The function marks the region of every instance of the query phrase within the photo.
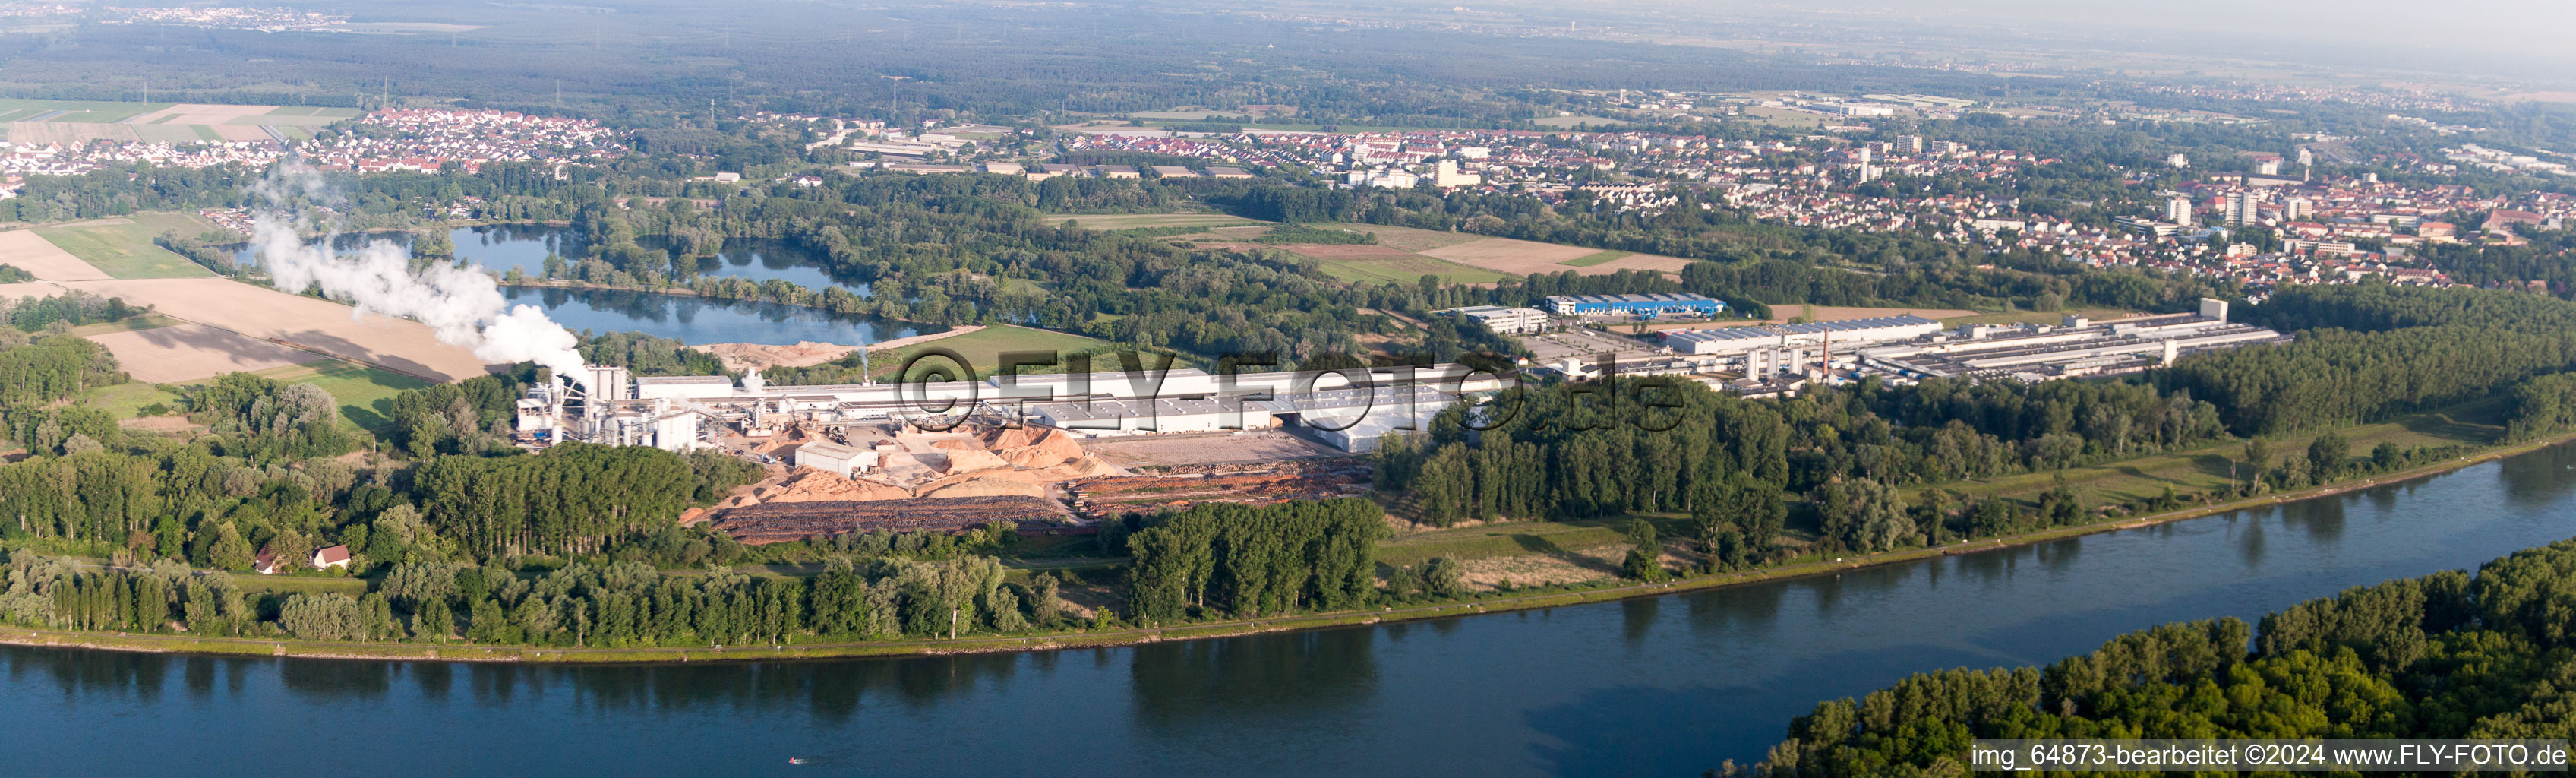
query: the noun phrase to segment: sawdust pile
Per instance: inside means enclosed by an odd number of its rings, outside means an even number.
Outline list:
[[[781,366],[803,367],[821,364],[849,355],[856,350],[856,346],[805,341],[790,345],[776,345],[741,343],[711,344],[697,347],[715,354],[726,368],[735,371],[743,371]]]

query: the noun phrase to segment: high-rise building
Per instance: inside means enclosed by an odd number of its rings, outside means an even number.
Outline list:
[[[2174,197],[2165,201],[2163,220],[2180,225],[2189,225],[2192,221],[2193,204],[2191,199],[2183,197]]]
[[[1899,136],[1895,143],[1896,149],[1899,153],[1908,154],[1919,154],[1925,149],[1925,139],[1918,135]]]
[[[2257,175],[2273,176],[2279,174],[2280,161],[2276,159],[2264,159],[2257,162],[2255,169]]]
[[[2257,210],[2257,199],[2251,191],[2232,192],[2226,196],[2224,219],[2226,224],[2231,225],[2251,224],[2259,221]]]
[[[2283,205],[2283,221],[2299,221],[2304,220],[2312,214],[2312,202],[2305,198],[2288,198]]]

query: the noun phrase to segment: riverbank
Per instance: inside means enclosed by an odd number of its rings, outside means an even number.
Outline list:
[[[0,627],[0,644],[138,652],[337,659],[594,664],[607,663],[726,662],[992,653],[1110,647],[1304,630],[1404,622],[1577,605],[1816,576],[1953,555],[1977,553],[2339,495],[2362,488],[2419,479],[2576,440],[2573,432],[2535,441],[2505,446],[2400,472],[2297,491],[2121,519],[1941,546],[1801,563],[1752,571],[1700,576],[1666,582],[1517,595],[1408,607],[1136,628],[1020,636],[768,646],[641,648],[553,648],[457,644],[353,643],[247,638],[211,638],[170,634],[97,633]]]

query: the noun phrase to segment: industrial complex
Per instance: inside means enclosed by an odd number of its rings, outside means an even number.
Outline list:
[[[1392,438],[1429,430],[1436,415],[1461,400],[1504,389],[1518,378],[1449,362],[1435,365],[1215,374],[1194,367],[1080,374],[998,375],[979,381],[772,386],[756,370],[742,376],[633,376],[624,368],[597,365],[532,388],[518,401],[517,440],[534,449],[570,442],[721,450],[771,467],[771,477],[690,520],[707,522],[747,543],[774,542],[877,529],[962,529],[1005,518],[1044,531],[1118,513],[1218,502],[1262,503],[1357,493],[1369,481],[1365,455]],[[1511,326],[1528,344],[1555,343],[1558,355],[1527,366],[1531,373],[1587,380],[1604,374],[1671,375],[1747,397],[1795,394],[1808,386],[1875,378],[1899,383],[1942,377],[2034,381],[2136,372],[2197,352],[2289,340],[2271,329],[2228,322],[2228,303],[2206,299],[2197,311],[2096,321],[2070,315],[2054,325],[1960,325],[1909,314],[1825,322],[1669,329],[1652,343],[1575,325],[1588,316],[1649,316],[1716,310],[1687,295],[1551,298],[1550,307],[1579,312],[1554,316],[1532,309],[1481,307],[1443,312]]]
[[[1720,390],[1752,396],[1791,394],[1811,383],[1838,383],[1874,377],[1899,383],[1941,377],[2034,381],[2134,373],[2198,352],[2289,341],[2291,337],[2263,327],[2229,322],[2229,302],[2204,298],[2196,312],[2137,316],[2100,321],[2069,315],[2056,324],[1964,324],[1951,329],[1932,319],[1909,314],[1823,322],[1664,330],[1653,343],[1631,341],[1611,333],[1586,330],[1552,337],[1578,334],[1589,349],[1542,359],[1534,369],[1575,378],[1593,378],[1608,370],[1627,375],[1677,375],[1701,380]],[[1635,350],[1616,347],[1634,342]],[[1616,355],[1605,363],[1602,352]]]

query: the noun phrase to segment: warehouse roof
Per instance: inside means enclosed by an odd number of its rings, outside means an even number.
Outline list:
[[[1814,323],[1767,325],[1667,332],[1663,335],[1667,341],[1704,342],[1773,338],[1789,335],[1810,334],[1908,326],[1938,325],[1937,321],[1910,314],[1890,317],[1878,317]]]

